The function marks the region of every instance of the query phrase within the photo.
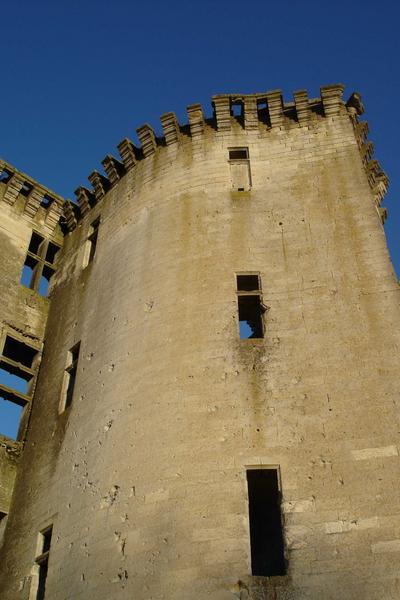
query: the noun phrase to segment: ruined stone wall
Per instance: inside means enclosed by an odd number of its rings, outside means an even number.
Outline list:
[[[62,199],[4,161],[0,161],[0,257],[0,355],[2,355],[6,336],[9,335],[22,342],[37,348],[39,357],[34,366],[35,375],[39,367],[41,351],[49,305],[49,299],[20,284],[21,274],[33,230],[42,235],[44,239],[50,239],[62,246],[63,237],[58,223],[62,209]],[[22,449],[22,442],[29,417],[31,397],[33,393],[34,381],[33,376],[32,389],[26,398],[17,398],[18,403],[24,404],[19,434],[16,442],[1,436],[0,453],[0,512],[8,513],[17,463],[17,459]],[[13,391],[0,386],[0,402],[4,402],[3,398]],[[45,194],[48,199],[46,208],[41,205]],[[2,429],[2,414],[0,411],[0,434],[5,432]],[[8,367],[1,362],[2,369]]]
[[[37,579],[36,554],[39,531],[54,524],[46,592],[50,599],[227,600],[234,598],[332,600],[393,600],[399,597],[400,502],[399,498],[398,405],[400,294],[389,259],[378,207],[386,181],[378,166],[370,167],[364,148],[364,130],[358,122],[359,102],[354,96],[345,108],[336,87],[322,90],[323,101],[309,101],[303,92],[284,108],[279,94],[269,94],[265,121],[254,97],[242,97],[245,109],[243,120],[230,117],[230,97],[215,97],[216,120],[204,121],[199,107],[189,107],[190,127],[179,128],[170,114],[163,119],[165,139],[157,140],[149,127],[140,128],[141,151],[125,141],[120,147],[124,165],[106,159],[111,182],[93,173],[94,192],[79,188],[80,216],[70,204],[65,212],[71,231],[66,237],[55,281],[33,411],[6,534],[0,579],[3,600],[32,599]],[[271,579],[251,577],[246,468],[253,465],[280,466],[287,575]],[[235,273],[260,272],[265,311],[265,338],[239,340]],[[252,189],[241,192],[232,190],[227,149],[248,147]],[[81,342],[76,383],[71,407],[59,412],[67,351]],[[100,215],[101,221],[95,259],[83,269],[90,225]]]

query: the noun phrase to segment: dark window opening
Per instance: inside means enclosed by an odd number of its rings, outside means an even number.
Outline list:
[[[17,339],[7,335],[3,351],[3,356],[12,360],[28,368],[32,368],[33,363],[34,359],[38,352],[38,350],[32,347],[25,344]]]
[[[240,293],[240,291],[260,291],[260,283],[258,274],[253,275],[237,275],[237,289]]]
[[[13,174],[12,172],[6,169],[4,169],[0,171],[0,182],[4,183],[8,183],[10,180]]]
[[[1,429],[0,433],[16,440],[18,433],[20,418],[24,407],[29,401],[29,396],[31,392],[34,381],[36,356],[38,355],[38,350],[7,334],[0,359],[0,417]]]
[[[65,371],[64,392],[65,396],[64,401],[64,409],[68,408],[72,404],[73,396],[77,373],[77,369],[79,357],[80,347],[80,343],[78,343],[68,352],[68,363]]]
[[[33,230],[32,234],[28,249],[28,251],[34,254],[39,255],[39,249],[41,245],[44,240],[44,238],[35,232]]]
[[[47,209],[47,208],[51,207],[50,206],[53,202],[54,201],[53,198],[52,198],[46,194],[46,195],[43,196],[40,206]]]
[[[261,576],[282,576],[286,574],[286,568],[284,556],[284,548],[281,509],[281,497],[279,486],[277,469],[249,469],[247,474],[249,510],[252,575]]]
[[[260,296],[256,295],[251,295],[247,296],[238,296],[240,334],[241,339],[248,339],[263,338],[264,334],[263,329],[263,323],[262,316],[263,310]]]
[[[30,194],[33,189],[33,186],[27,182],[24,182],[21,189],[20,190],[20,194],[26,197]]]
[[[234,148],[229,150],[229,159],[232,160],[247,160],[248,158],[248,149],[246,148]]]
[[[0,511],[0,523],[7,515],[7,513],[3,513],[5,512]]]
[[[60,249],[60,247],[55,244],[51,242],[48,243],[47,251],[45,257],[46,262],[48,262],[52,264],[56,261],[55,260],[57,254]]]
[[[87,244],[89,245],[87,260],[87,265],[93,261],[96,252],[98,237],[98,233],[100,222],[100,217],[90,224],[89,233],[87,240]]]
[[[41,548],[41,554],[36,557],[36,562],[39,566],[39,576],[38,587],[36,596],[36,600],[44,600],[46,591],[46,583],[48,572],[48,567],[50,550],[52,533],[52,527],[49,527],[44,531],[40,534],[42,539]]]
[[[265,308],[262,302],[261,285],[259,274],[236,274],[238,301],[239,323],[240,339],[255,339],[264,337],[264,330],[263,315]]]

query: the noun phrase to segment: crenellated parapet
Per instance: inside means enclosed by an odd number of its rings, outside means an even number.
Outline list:
[[[346,106],[352,122],[355,135],[360,152],[361,157],[367,176],[370,187],[373,194],[377,209],[383,223],[384,223],[387,217],[387,210],[381,207],[382,202],[387,191],[389,183],[389,179],[385,173],[377,160],[373,159],[374,149],[373,143],[367,138],[369,132],[368,123],[365,121],[359,121],[359,117],[364,113],[364,106],[359,93],[354,92],[347,101]]]
[[[262,93],[248,94],[219,94],[212,97],[213,116],[206,119],[201,104],[192,104],[187,107],[188,124],[180,125],[174,112],[164,113],[160,118],[164,136],[159,137],[148,123],[137,129],[139,148],[128,138],[123,139],[118,146],[120,160],[109,154],[101,161],[104,172],[94,171],[88,176],[92,189],[81,186],[76,189],[77,205],[64,204],[64,221],[68,229],[73,229],[79,219],[85,215],[130,171],[146,160],[152,160],[159,152],[169,148],[176,150],[190,138],[193,146],[193,152],[201,151],[204,141],[211,135],[222,135],[243,130],[251,134],[268,136],[276,131],[297,128],[311,128],[323,120],[343,118],[350,118],[361,156],[376,203],[379,208],[388,184],[387,177],[376,162],[372,161],[373,151],[373,143],[367,140],[368,126],[366,122],[359,122],[358,117],[364,110],[360,95],[354,92],[346,103],[342,98],[344,86],[340,83],[321,87],[319,98],[309,98],[307,90],[299,90],[293,93],[293,102],[285,102],[281,90],[274,90]],[[20,182],[17,177],[10,183],[10,200],[19,192]],[[33,193],[26,209],[33,212],[37,204],[37,196]]]
[[[64,199],[60,196],[36,181],[31,177],[17,170],[10,164],[3,160],[0,160],[0,182],[6,186],[3,196],[3,201],[12,206],[21,198],[23,199],[23,213],[34,220],[40,209],[44,209],[45,213],[44,224],[53,233],[61,218],[63,211]]]

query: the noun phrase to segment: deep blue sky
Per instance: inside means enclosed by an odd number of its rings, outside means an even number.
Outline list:
[[[393,259],[400,274],[400,242],[397,235],[400,223],[400,180],[398,172],[400,127],[397,105],[400,99],[400,82],[398,73],[400,8],[397,0],[324,2],[303,0],[270,1],[204,0],[197,3],[178,1],[137,2],[125,0],[78,0],[50,1],[15,0],[1,7],[0,55],[2,59],[0,156],[65,197],[73,197],[73,190],[80,184],[87,185],[87,176],[108,152],[117,154],[116,145],[125,136],[135,139],[135,129],[147,121],[160,131],[159,115],[172,110],[185,122],[187,104],[201,102],[210,115],[210,96],[216,93],[264,91],[281,88],[286,99],[291,100],[293,91],[306,87],[311,96],[318,96],[320,85],[342,82],[346,85],[345,98],[355,89],[361,92],[370,126],[370,138],[375,144],[375,155],[389,176],[391,185],[386,204],[389,209],[389,220],[386,227]]]

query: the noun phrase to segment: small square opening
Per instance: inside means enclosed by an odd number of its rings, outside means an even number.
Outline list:
[[[248,148],[232,148],[230,149],[229,150],[229,159],[232,160],[239,160],[248,159]]]
[[[260,290],[260,283],[258,274],[247,274],[243,275],[237,275],[237,291],[256,291]]]
[[[10,180],[13,174],[12,172],[6,169],[4,169],[0,171],[0,182],[3,183],[8,183]]]
[[[30,183],[26,182],[24,182],[21,189],[20,190],[20,194],[26,197],[30,194],[33,189],[33,187]]]

